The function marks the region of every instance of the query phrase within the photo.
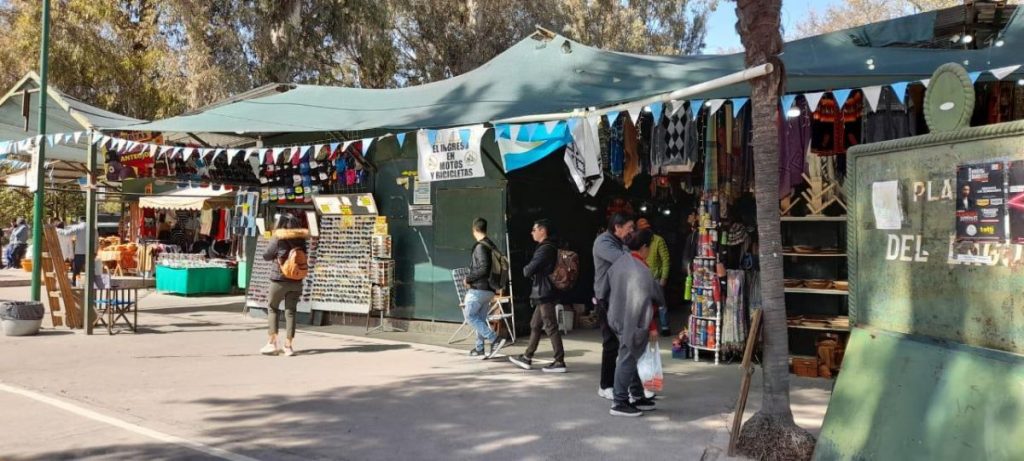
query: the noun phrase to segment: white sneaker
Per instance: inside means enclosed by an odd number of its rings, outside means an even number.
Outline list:
[[[264,355],[276,355],[280,352],[276,343],[268,343],[260,349],[260,353]]]
[[[645,389],[644,392],[644,396],[648,399],[655,400],[659,399],[656,393]]]
[[[294,349],[290,346],[285,346],[283,350],[284,350],[284,355],[289,357],[295,355],[295,353]]]
[[[612,388],[607,388],[603,389],[599,388],[598,392],[598,396],[599,396],[608,400],[614,400],[614,389]]]

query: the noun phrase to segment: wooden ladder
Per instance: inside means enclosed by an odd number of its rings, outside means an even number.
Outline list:
[[[83,319],[81,313],[81,301],[74,293],[70,285],[60,244],[56,231],[52,226],[45,226],[44,231],[44,250],[42,254],[42,269],[53,326],[66,326],[70,328],[83,328]]]

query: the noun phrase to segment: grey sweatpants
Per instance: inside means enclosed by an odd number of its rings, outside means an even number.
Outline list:
[[[619,346],[614,378],[614,400],[616,404],[629,403],[629,397],[640,398],[644,396],[642,382],[639,376],[637,365],[639,359],[643,354],[647,346],[646,342],[638,347],[630,344],[628,340],[633,338],[624,338],[619,334]]]
[[[287,338],[290,339],[294,338],[296,328],[295,324],[295,320],[297,305],[301,295],[303,287],[303,281],[272,281],[269,292],[268,311],[268,333],[275,336],[278,332],[279,310],[282,299],[285,305],[286,328]]]

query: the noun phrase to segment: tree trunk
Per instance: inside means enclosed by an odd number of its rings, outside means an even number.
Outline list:
[[[775,68],[770,75],[750,81],[751,93],[755,187],[764,324],[763,335],[763,399],[761,408],[742,428],[737,447],[745,454],[759,460],[791,460],[808,459],[813,451],[815,438],[794,423],[790,405],[788,334],[785,307],[780,229],[778,135],[779,100],[784,74],[782,63],[778,56],[783,49],[780,25],[781,0],[737,0],[738,31],[745,50],[747,67],[771,62]]]

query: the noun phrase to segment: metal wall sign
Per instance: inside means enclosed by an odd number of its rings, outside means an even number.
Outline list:
[[[433,226],[433,205],[410,205],[408,214],[409,226],[420,227],[426,227]]]

